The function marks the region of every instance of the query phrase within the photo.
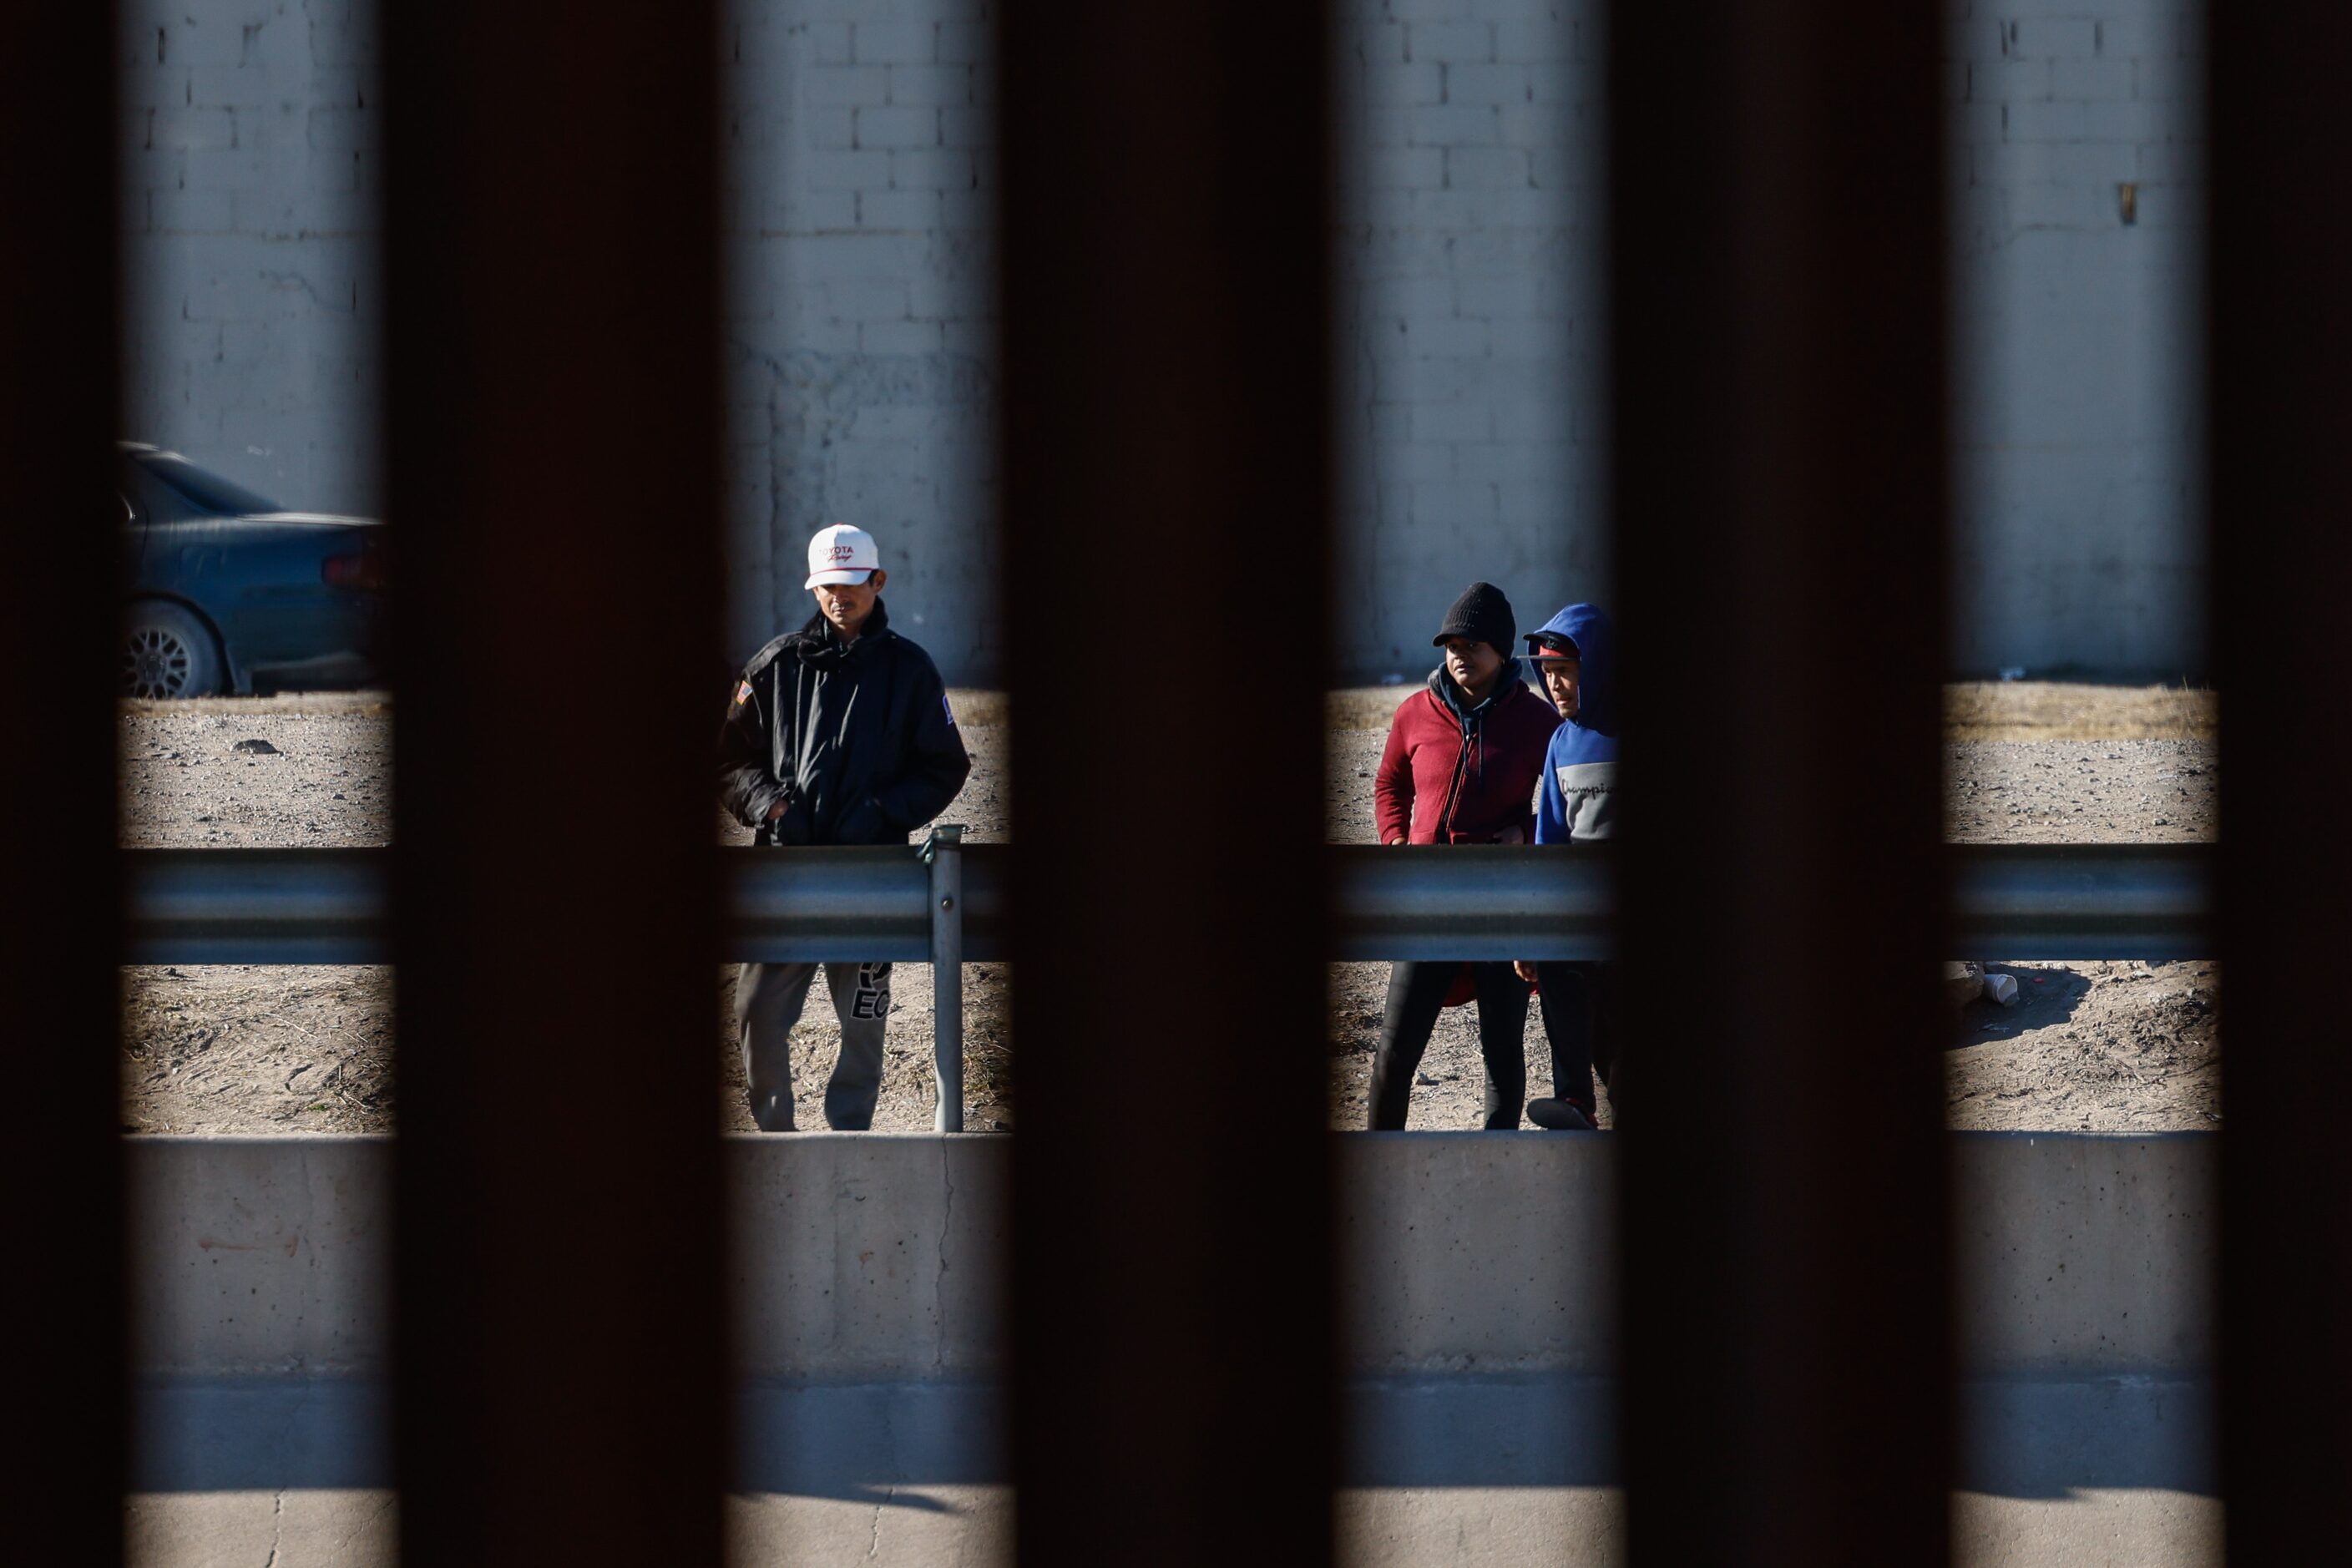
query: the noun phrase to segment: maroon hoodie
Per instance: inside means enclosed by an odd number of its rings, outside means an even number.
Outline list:
[[[1464,712],[1456,708],[1463,695],[1442,667],[1396,710],[1375,782],[1375,818],[1382,845],[1402,837],[1412,843],[1490,843],[1509,829],[1518,829],[1519,842],[1533,842],[1533,793],[1542,771],[1549,738],[1560,721],[1554,708],[1523,683],[1517,659],[1507,662],[1486,700]]]

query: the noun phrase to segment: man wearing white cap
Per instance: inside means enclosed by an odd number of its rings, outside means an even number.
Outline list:
[[[933,662],[918,646],[891,630],[879,594],[887,580],[874,537],[861,529],[837,524],[822,530],[809,542],[807,583],[817,609],[804,627],[771,641],[749,662],[734,689],[719,743],[721,803],[766,846],[898,844],[949,805],[971,767]],[[736,1014],[752,1114],[764,1131],[794,1130],[789,1042],[818,966],[812,963],[749,963],[739,977]],[[827,963],[823,967],[842,1030],[841,1050],[824,1096],[827,1125],[845,1131],[870,1128],[881,1077],[891,968],[889,963]]]

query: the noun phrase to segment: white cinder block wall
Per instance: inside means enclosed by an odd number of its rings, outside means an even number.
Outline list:
[[[372,513],[382,497],[373,429],[378,397],[380,303],[373,268],[379,186],[373,5],[358,0],[124,0],[120,36],[124,264],[124,437],[168,445],[291,507]]]
[[[1948,83],[1953,175],[1960,495],[1954,626],[1956,662],[1964,669],[2078,668],[2176,678],[2205,669],[2201,538],[2203,381],[2201,239],[2204,198],[2201,11],[2175,0],[1947,0],[1953,12]],[[2124,216],[2125,185],[2134,186],[2131,222]]]
[[[1418,674],[1445,600],[1476,575],[1502,583],[1530,626],[1570,597],[1606,595],[1600,36],[1593,0],[1346,0],[1339,48],[1341,538],[1333,561],[1343,675]],[[2202,668],[2197,226],[2201,220],[2200,32],[2179,0],[1948,0],[1958,373],[1958,666],[2185,672]],[[739,654],[806,613],[799,556],[807,533],[833,520],[875,528],[892,556],[892,611],[958,681],[995,679],[989,26],[987,0],[736,0],[720,47],[732,290],[728,310],[730,642]],[[376,510],[376,125],[370,0],[129,0],[123,27],[128,435],[164,442],[299,507]],[[2123,223],[2118,185],[2136,186],[2136,222]]]
[[[1348,170],[1339,262],[1344,290],[1339,425],[1344,449],[1334,611],[1346,678],[1420,677],[1434,663],[1429,642],[1453,596],[1477,578],[1503,585],[1525,630],[1578,597],[1607,601],[1601,262],[1605,190],[1597,129],[1602,62],[1593,0],[1354,0],[1347,8],[1339,81],[1342,159]]]
[[[993,21],[983,0],[736,0],[725,43],[733,290],[729,310],[730,625],[739,655],[811,614],[803,562],[806,536],[829,522],[852,522],[877,533],[893,579],[886,596],[898,628],[927,647],[951,680],[983,683],[996,678],[992,389],[993,354],[988,39]]]

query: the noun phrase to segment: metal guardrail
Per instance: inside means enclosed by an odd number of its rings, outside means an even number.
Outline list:
[[[1611,933],[1610,866],[1606,858],[1565,848],[1519,847],[1397,847],[1336,846],[1329,850],[1334,958],[1344,961],[1400,960],[1579,959],[1608,957]]]
[[[383,848],[305,849],[135,849],[123,852],[127,960],[142,964],[362,964],[391,962],[391,851]]]
[[[937,943],[953,942],[966,963],[1007,957],[1009,846],[960,843],[927,860],[923,848],[721,849],[728,899],[721,960],[930,962]],[[1604,858],[1566,850],[1519,847],[1420,849],[1335,845],[1328,851],[1336,961],[1601,958],[1609,953],[1610,869]],[[342,964],[390,963],[389,850],[380,849],[152,849],[125,851],[129,962],[151,964]],[[2213,852],[2210,846],[1953,846],[1953,954],[2000,959],[2172,959],[2204,956]]]
[[[2216,852],[2212,844],[1954,846],[1952,956],[2000,960],[2176,960],[2212,957],[2215,952],[2210,924]]]

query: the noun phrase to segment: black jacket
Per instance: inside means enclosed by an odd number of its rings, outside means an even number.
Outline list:
[[[904,843],[909,831],[931,820],[953,800],[971,766],[949,708],[941,678],[924,650],[888,629],[887,613],[878,600],[858,639],[845,646],[820,615],[799,631],[772,640],[750,661],[735,688],[720,736],[719,763],[721,803],[744,826],[757,828],[761,844],[840,845]],[[767,814],[780,799],[789,804],[784,816],[770,824]]]

